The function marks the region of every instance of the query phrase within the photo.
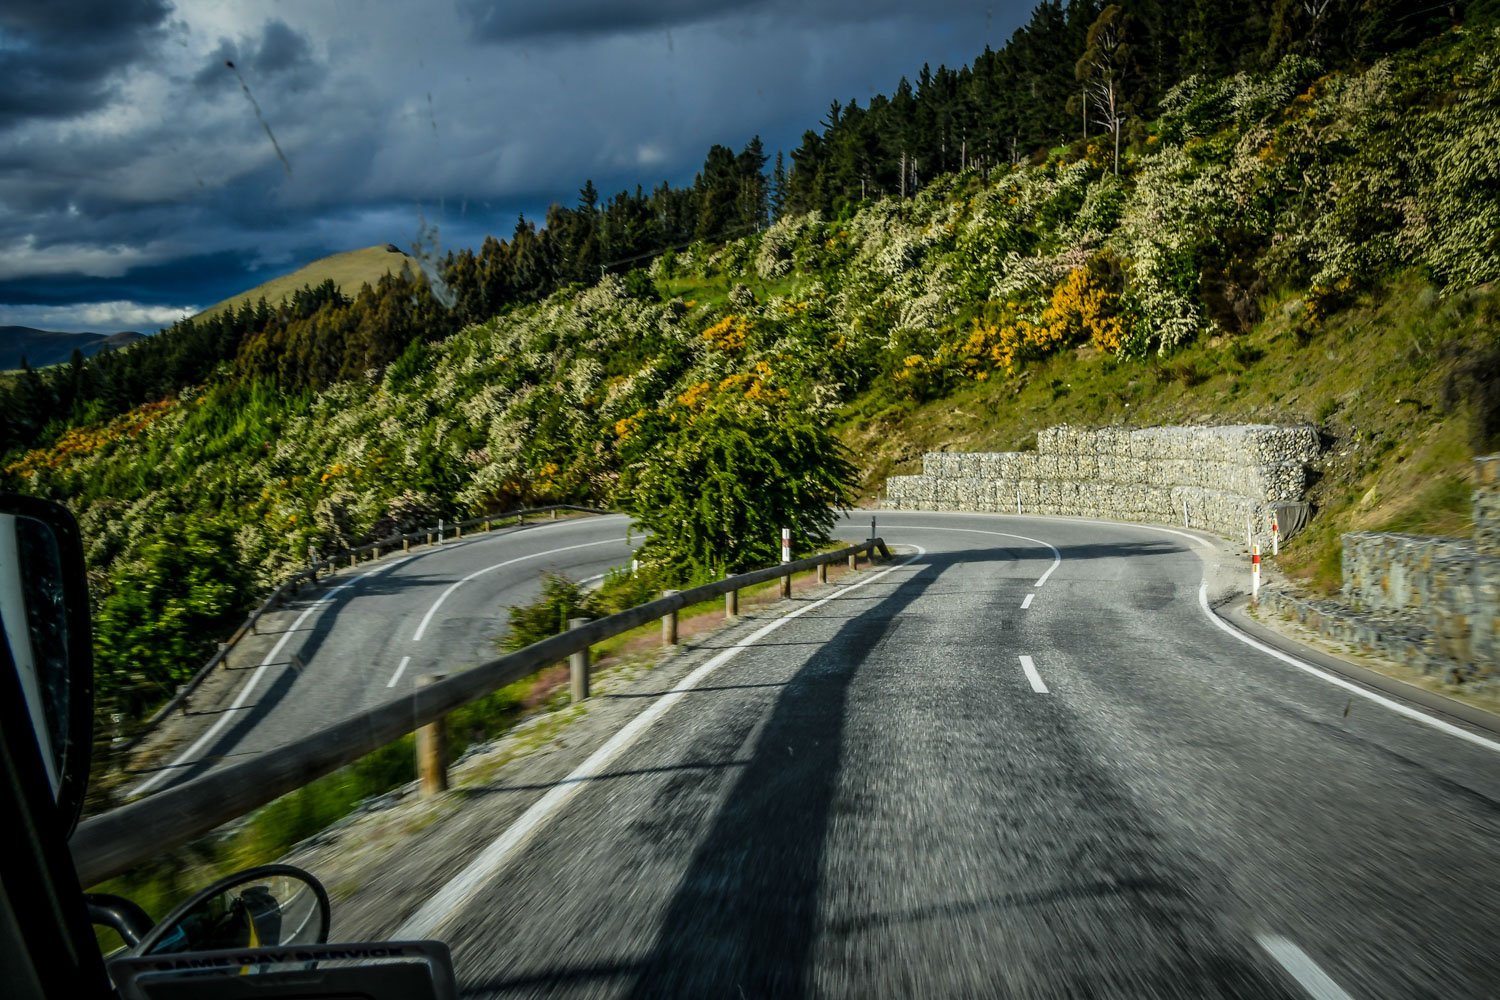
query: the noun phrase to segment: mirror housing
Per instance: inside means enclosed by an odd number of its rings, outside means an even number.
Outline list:
[[[330,923],[330,903],[325,889],[313,875],[291,865],[271,864],[240,871],[215,882],[175,909],[141,939],[133,954],[144,957],[189,952],[323,944],[327,940]]]
[[[4,634],[64,834],[71,835],[81,813],[89,774],[92,745],[94,686],[90,609],[82,543],[76,519],[64,506],[32,497],[0,493],[0,631]]]

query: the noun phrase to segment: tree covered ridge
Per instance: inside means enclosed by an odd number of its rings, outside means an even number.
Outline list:
[[[664,252],[699,241],[718,242],[760,230],[771,220],[815,211],[834,217],[882,196],[908,197],[937,175],[973,168],[986,178],[996,167],[1043,162],[1051,150],[1070,142],[1077,157],[1102,133],[1128,156],[1148,153],[1153,138],[1147,125],[1181,81],[1271,70],[1287,55],[1307,56],[1326,69],[1365,63],[1429,38],[1463,21],[1479,26],[1500,16],[1500,0],[1244,0],[1126,0],[1109,6],[1095,0],[1043,0],[1001,49],[984,51],[968,67],[923,69],[866,104],[833,102],[827,117],[767,174],[768,156],[758,136],[738,152],[715,144],[691,187],[624,190],[605,200],[589,180],[574,207],[552,205],[542,225],[520,217],[508,240],[489,236],[478,250],[450,253],[430,270],[445,288],[437,300],[421,278],[394,276],[347,298],[330,284],[303,290],[278,308],[259,303],[222,316],[184,320],[131,350],[75,360],[62,370],[23,373],[0,389],[0,404],[11,417],[0,428],[0,453],[52,441],[70,426],[91,423],[206,380],[225,362],[246,377],[272,377],[289,390],[315,389],[393,362],[413,340],[431,341],[571,284],[592,284],[606,270],[624,273]]]
[[[561,286],[499,284],[552,230],[533,231],[489,248],[492,277],[447,265],[444,287],[394,276],[350,299],[331,287],[310,289],[275,311],[262,306],[195,326],[203,374],[173,396],[71,429],[5,465],[8,482],[79,509],[96,580],[103,701],[134,713],[170,691],[252,598],[303,560],[309,545],[325,551],[432,519],[555,499],[619,504],[655,521],[658,568],[682,576],[722,572],[773,557],[774,526],[790,516],[807,542],[826,529],[826,507],[844,499],[850,468],[830,429],[840,417],[942,396],[963,384],[1024,378],[1033,360],[1080,348],[1103,364],[1129,364],[1211,332],[1232,333],[1253,324],[1267,300],[1295,304],[1310,331],[1352,296],[1412,267],[1453,288],[1495,279],[1500,221],[1500,87],[1494,31],[1468,29],[1351,71],[1328,73],[1312,55],[1287,54],[1267,72],[1190,76],[1169,90],[1118,175],[1102,139],[1053,149],[1040,165],[970,163],[908,192],[827,211],[783,212],[769,228],[723,242],[700,241],[655,257],[649,268]]]

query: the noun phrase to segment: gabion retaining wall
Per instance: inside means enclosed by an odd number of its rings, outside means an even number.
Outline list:
[[[1473,494],[1474,541],[1478,550],[1484,555],[1500,557],[1500,454],[1475,458],[1476,484]]]
[[[1473,496],[1474,541],[1393,533],[1356,532],[1343,535],[1342,601],[1315,600],[1274,590],[1262,595],[1276,611],[1333,638],[1455,682],[1496,683],[1500,652],[1500,455],[1475,459],[1476,485]]]
[[[1039,432],[1036,452],[1004,453],[929,453],[924,455],[922,475],[889,477],[883,504],[888,509],[959,510],[1095,517],[1121,520],[1178,524],[1208,530],[1230,538],[1244,538],[1248,525],[1263,545],[1269,541],[1269,513],[1274,503],[1301,501],[1307,481],[1307,466],[1320,452],[1315,428],[1265,425],[1084,429],[1063,425]]]

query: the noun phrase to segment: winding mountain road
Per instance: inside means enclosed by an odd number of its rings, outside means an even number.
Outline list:
[[[1180,531],[1057,519],[883,512],[880,534],[909,555],[837,589],[795,601],[791,615],[728,628],[685,655],[680,678],[635,697],[663,706],[560,780],[500,782],[469,795],[464,829],[485,841],[444,855],[445,819],[423,833],[421,867],[433,881],[420,895],[386,894],[342,933],[437,936],[451,943],[465,996],[1195,997],[1492,997],[1500,993],[1500,742],[1422,711],[1406,715],[1251,647],[1214,622],[1203,599],[1199,543]],[[852,539],[868,530],[860,517],[842,526]]]
[[[410,691],[421,674],[453,672],[497,656],[492,640],[506,630],[506,609],[537,597],[543,571],[564,573],[574,580],[584,580],[630,561],[629,519],[621,514],[546,522],[451,540],[406,556],[390,556],[331,578],[323,590],[290,604],[265,624],[257,654],[223,695],[225,703],[205,713],[165,764],[134,787],[133,794],[146,794],[209,773],[214,767],[268,751]]]

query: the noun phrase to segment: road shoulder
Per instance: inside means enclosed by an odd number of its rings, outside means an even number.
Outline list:
[[[1453,721],[1467,725],[1493,736],[1500,736],[1500,714],[1401,679],[1391,674],[1408,670],[1398,664],[1382,663],[1390,674],[1356,662],[1293,624],[1252,609],[1247,596],[1241,596],[1210,609],[1214,614],[1253,638],[1282,652],[1365,687],[1402,700]]]

